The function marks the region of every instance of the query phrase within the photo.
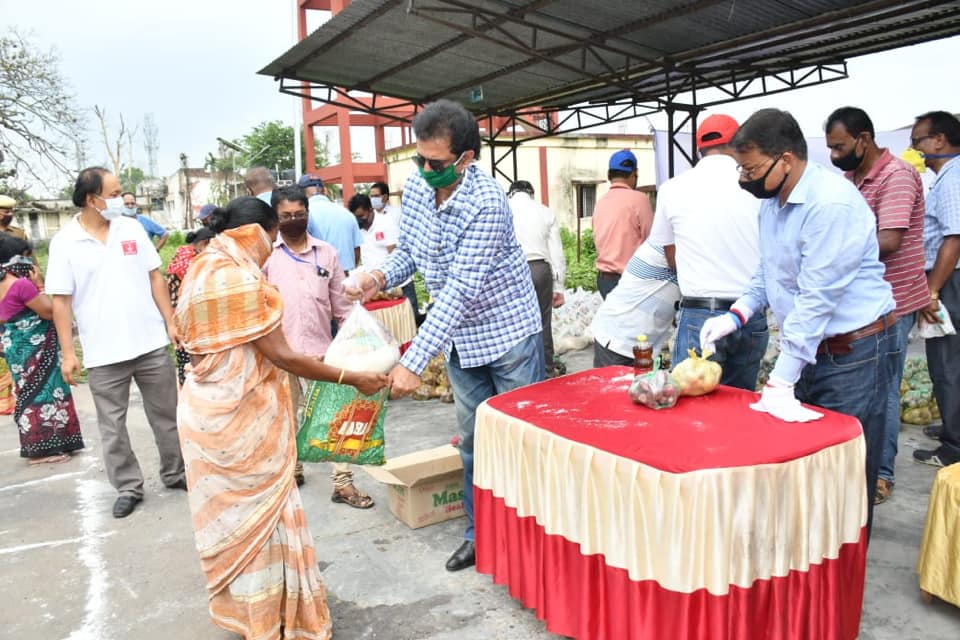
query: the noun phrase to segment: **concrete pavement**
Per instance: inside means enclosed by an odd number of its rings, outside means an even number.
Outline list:
[[[0,583],[0,637],[27,640],[225,640],[237,638],[212,626],[206,611],[206,592],[195,549],[185,492],[164,489],[157,475],[157,454],[134,385],[129,427],[146,479],[146,499],[128,519],[116,520],[109,514],[115,495],[103,472],[92,400],[85,385],[75,391],[87,449],[65,464],[31,467],[18,457],[18,437],[11,418],[0,417]],[[516,640],[557,638],[488,577],[471,571],[449,574],[442,565],[459,543],[464,521],[456,520],[412,531],[389,514],[384,489],[360,470],[356,482],[379,502],[366,512],[331,503],[327,465],[309,465],[302,494],[323,571],[337,640]],[[869,561],[861,638],[865,640],[918,640],[960,638],[960,610],[943,603],[923,604],[918,595],[914,570],[933,469],[908,461],[913,446],[930,444],[916,427],[903,427],[896,491],[889,502],[877,508]],[[405,400],[391,404],[387,425],[388,449],[394,455],[445,444],[455,429],[453,405]],[[566,356],[571,372],[589,367],[592,348]]]

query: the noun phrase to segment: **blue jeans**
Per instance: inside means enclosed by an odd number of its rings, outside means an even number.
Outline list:
[[[723,368],[721,380],[722,384],[755,392],[760,365],[768,344],[769,334],[765,314],[756,312],[742,328],[718,341],[716,345],[717,353],[710,359],[719,363]],[[701,328],[707,319],[727,312],[720,310],[681,308],[672,362],[674,366],[688,358],[688,349],[700,349],[699,339]]]
[[[898,340],[898,347],[900,351],[888,392],[885,432],[885,438],[878,476],[892,484],[895,480],[895,460],[898,450],[898,439],[901,423],[900,387],[907,355],[908,340],[909,334],[915,322],[916,313],[910,313],[899,318],[895,326]]]
[[[505,354],[490,364],[471,368],[462,368],[455,346],[446,367],[455,401],[459,435],[459,449],[464,469],[464,509],[468,519],[464,539],[474,540],[473,452],[476,408],[483,402],[491,397],[544,379],[544,355],[541,331],[525,338],[515,345]]]
[[[868,537],[872,527],[873,500],[884,443],[888,393],[900,355],[899,340],[896,324],[879,333],[851,342],[849,353],[826,353],[817,356],[816,363],[805,367],[795,388],[797,397],[801,401],[855,417],[861,424],[866,444],[866,484],[868,511],[867,529]]]

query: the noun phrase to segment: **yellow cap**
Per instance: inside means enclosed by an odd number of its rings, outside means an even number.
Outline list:
[[[917,171],[921,173],[925,172],[926,168],[922,154],[912,147],[907,149],[901,154],[901,158],[913,166]]]

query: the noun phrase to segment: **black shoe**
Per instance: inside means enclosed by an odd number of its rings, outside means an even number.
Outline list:
[[[114,518],[122,518],[126,517],[132,513],[137,505],[143,499],[128,495],[121,495],[115,502],[113,507],[112,514]]]
[[[941,467],[948,466],[955,463],[956,461],[943,456],[943,447],[938,448],[933,450],[918,449],[913,452],[913,457],[915,461],[935,467]]]
[[[185,478],[166,486],[171,489],[177,489],[185,491],[189,490],[188,489],[187,484]]]
[[[458,571],[475,565],[475,546],[473,541],[467,540],[453,553],[446,563],[446,570],[453,572]]]
[[[931,439],[936,440],[940,440],[942,435],[943,429],[942,425],[932,425],[923,427],[922,431],[925,436]]]

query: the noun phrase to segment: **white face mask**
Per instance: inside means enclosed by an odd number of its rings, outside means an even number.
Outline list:
[[[380,196],[372,196],[370,197],[372,208],[378,210],[383,208],[383,198]]]
[[[122,197],[110,198],[102,198],[106,204],[106,208],[102,210],[94,206],[104,219],[109,221],[117,218],[123,215],[125,205]]]

